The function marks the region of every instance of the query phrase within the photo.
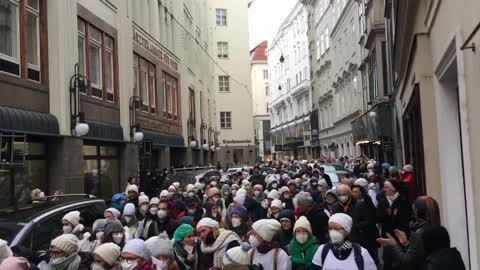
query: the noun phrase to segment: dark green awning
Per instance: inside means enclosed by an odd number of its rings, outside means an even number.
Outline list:
[[[0,130],[4,131],[13,132],[19,132],[28,134],[43,135],[59,135],[59,126],[57,118],[51,114],[45,113],[36,112],[25,110],[2,106],[0,106]]]
[[[101,122],[97,122],[88,120],[86,122],[89,126],[89,132],[82,138],[87,139],[107,141],[118,142],[123,142],[123,131],[122,126],[118,125]]]
[[[144,134],[144,141],[147,140],[152,141],[153,145],[170,146],[180,147],[184,147],[184,139],[182,136],[167,134],[152,131],[142,130]]]

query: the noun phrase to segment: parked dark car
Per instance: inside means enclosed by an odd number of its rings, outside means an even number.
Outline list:
[[[0,239],[6,240],[12,249],[19,250],[23,253],[22,255],[35,262],[39,259],[38,256],[49,250],[50,241],[62,233],[62,224],[61,220],[64,215],[71,211],[80,211],[81,223],[89,230],[96,219],[103,217],[103,213],[106,208],[105,200],[88,195],[77,195],[73,196],[67,195],[63,195],[59,197],[47,197],[45,201],[40,201],[25,208],[13,210],[0,210]]]

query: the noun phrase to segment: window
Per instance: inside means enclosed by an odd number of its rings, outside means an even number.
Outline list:
[[[227,24],[227,10],[225,9],[216,9],[216,22],[217,26],[226,26]]]
[[[219,92],[230,92],[229,77],[227,76],[219,76]]]
[[[87,193],[103,198],[110,198],[118,188],[120,183],[118,182],[119,176],[119,160],[118,162],[119,152],[117,147],[108,145],[84,145],[82,150],[83,155],[84,185],[84,189]]]
[[[190,89],[189,90],[189,115],[190,119],[194,124],[195,122],[195,95],[194,90]]]
[[[321,47],[320,42],[318,39],[316,44],[317,48],[317,60],[320,59],[321,55]]]
[[[218,58],[228,58],[228,42],[217,42],[217,54]]]
[[[6,72],[22,78],[40,82],[40,68],[41,64],[40,53],[40,49],[45,45],[40,43],[40,37],[41,29],[40,18],[44,17],[40,10],[41,0],[0,0],[0,71]]]
[[[325,30],[325,48],[328,49],[330,44],[329,43],[329,31],[328,26]]]
[[[268,70],[263,70],[263,77],[266,81],[268,78]]]
[[[269,96],[269,86],[267,86],[265,87],[266,95],[267,96]],[[268,108],[267,107],[267,109],[268,109]]]
[[[142,101],[141,109],[146,112],[156,114],[157,110],[156,96],[156,73],[155,66],[140,56],[134,53],[133,65],[134,75],[133,73],[134,82],[134,86],[136,90],[137,95],[141,97]]]
[[[325,51],[325,41],[324,34],[321,34],[320,41],[321,51],[321,55],[323,55]]]
[[[369,71],[369,101],[373,101],[378,95],[377,83],[376,72],[376,48],[374,47],[371,52],[370,56]]]
[[[231,112],[220,112],[220,125],[222,129],[230,129],[232,128],[231,119]]]
[[[165,72],[163,72],[163,85],[164,91],[163,96],[164,100],[163,113],[164,117],[173,120],[178,120],[178,100],[179,96],[178,89],[178,81],[176,78]]]
[[[82,93],[107,101],[112,102],[115,102],[114,91],[115,72],[114,65],[114,39],[110,36],[82,19],[78,18],[77,24],[78,40],[78,61],[80,68],[80,73],[87,77],[89,83],[87,91]]]

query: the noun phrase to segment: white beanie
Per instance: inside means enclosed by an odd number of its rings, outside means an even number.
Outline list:
[[[250,255],[248,251],[251,247],[248,243],[243,243],[241,244],[243,245],[234,247],[225,252],[223,259],[223,265],[241,265],[248,266],[250,263]]]
[[[305,216],[300,216],[296,222],[295,223],[293,232],[295,233],[296,229],[299,228],[303,228],[307,230],[311,235],[312,233],[311,224]]]
[[[57,247],[59,249],[67,254],[67,257],[77,252],[78,252],[79,248],[78,243],[78,239],[75,235],[71,234],[64,234],[57,237],[51,241],[51,246]]]
[[[180,187],[181,186],[179,182],[175,182],[171,184],[177,189],[178,191]]]
[[[107,212],[113,213],[112,214],[116,219],[120,219],[119,218],[121,215],[120,211],[114,208],[109,208],[105,210],[104,213]]]
[[[207,196],[210,197],[211,197],[215,195],[220,194],[220,191],[217,189],[219,188],[214,187],[210,188],[207,192]]]
[[[207,218],[203,218],[198,222],[197,227],[197,229],[203,226],[210,227],[210,228],[214,228],[218,229],[219,227],[219,223],[216,221],[210,218],[206,217]]]
[[[403,169],[405,172],[413,173],[414,169],[413,165],[409,164],[408,164],[404,166]]]
[[[123,216],[134,216],[135,214],[135,207],[133,203],[129,203],[125,204],[123,211]]]
[[[155,197],[151,198],[151,199],[149,203],[149,205],[158,205],[160,203],[160,199],[158,197]]]
[[[343,227],[344,230],[348,233],[350,233],[352,226],[352,222],[353,224],[352,218],[346,214],[342,213],[338,213],[331,216],[328,223],[334,223],[338,224]]]
[[[274,199],[271,203],[270,207],[275,207],[281,210],[283,210],[282,203],[279,199]]]
[[[138,195],[138,186],[134,184],[132,185],[127,185],[125,193],[125,194],[129,195],[128,194],[129,191],[133,191],[137,193]]]
[[[245,187],[250,186],[250,182],[247,180],[242,180],[242,187]]]
[[[186,190],[187,192],[194,191],[195,187],[193,184],[188,184]]]
[[[367,188],[369,183],[366,179],[362,178],[357,178],[359,179],[355,180],[354,185],[356,185],[360,186],[365,189]]]
[[[247,193],[245,189],[241,188],[239,190],[238,188],[236,195],[233,199],[236,203],[243,205],[245,201],[246,197],[246,193]]]
[[[260,189],[258,190],[263,191],[263,186],[259,184],[257,184],[253,186],[253,189]]]
[[[8,243],[4,240],[0,239],[0,262],[5,259],[9,257],[13,256],[13,254],[11,250],[8,245]]]
[[[80,222],[80,212],[78,211],[72,211],[68,213],[61,219],[64,220],[65,220],[72,224],[74,227],[78,225]]]
[[[283,195],[284,192],[290,192],[289,188],[286,186],[282,186],[284,187],[281,187],[279,191],[280,195]]]
[[[148,203],[149,201],[149,197],[147,195],[146,196],[144,192],[141,192],[139,197],[138,200],[139,200],[138,204],[140,205],[144,203]]]
[[[98,255],[99,256],[109,265],[114,265],[117,261],[121,255],[121,251],[119,246],[113,243],[104,243],[106,244],[102,244],[99,246],[94,250],[94,254]]]
[[[149,250],[148,249],[147,245],[144,240],[138,239],[132,239],[128,241],[127,241],[124,247],[123,248],[122,252],[130,253],[145,259],[146,260],[150,260],[151,254]]]
[[[282,180],[289,179],[289,177],[287,173],[284,173],[282,176]]]
[[[162,190],[159,196],[160,198],[164,197],[168,197],[169,193],[167,190]]]
[[[164,256],[166,256],[172,258],[174,257],[173,242],[172,240],[168,239],[168,235],[165,233],[163,233],[159,236],[155,236],[155,240],[152,242],[148,243],[151,238],[147,241],[147,245],[153,257]]]
[[[268,194],[267,198],[270,199],[278,199],[280,198],[280,194],[276,189],[272,189]]]
[[[273,219],[262,219],[253,223],[252,228],[264,241],[271,242],[275,234],[280,230],[281,226],[281,225],[277,220]]]
[[[177,188],[175,186],[171,185],[170,185],[167,190],[170,192],[175,192],[176,193],[177,192]]]

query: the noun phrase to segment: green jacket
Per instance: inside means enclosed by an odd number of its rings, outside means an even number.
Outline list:
[[[312,235],[305,244],[301,245],[297,242],[294,236],[289,245],[289,251],[292,261],[293,267],[304,266],[308,269],[311,267],[313,258],[316,252],[319,247],[316,243],[316,237]]]

